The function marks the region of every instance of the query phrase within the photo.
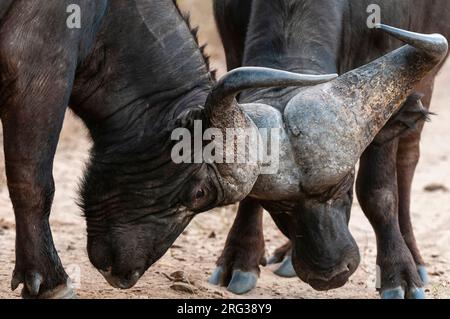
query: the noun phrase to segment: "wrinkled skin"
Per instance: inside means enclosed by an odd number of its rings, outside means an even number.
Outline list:
[[[367,4],[377,3],[382,7],[382,22],[426,33],[439,32],[449,37],[450,31],[447,23],[450,7],[447,1],[437,1],[432,4],[421,0],[389,1],[300,1],[280,0],[269,2],[254,0],[215,0],[215,15],[226,50],[228,69],[248,65],[268,66],[305,73],[343,73],[360,66],[399,46],[396,42],[372,33],[365,28]],[[411,182],[418,159],[420,135],[431,97],[433,81],[437,68],[414,87],[415,91],[422,94],[411,94],[398,114],[388,122],[362,156],[357,186],[358,198],[377,235],[378,253],[377,263],[381,269],[381,295],[386,298],[400,297],[423,298],[422,288],[426,280],[424,262],[418,250],[412,229],[409,213]],[[277,225],[292,242],[281,249],[268,262],[283,262],[275,272],[287,278],[296,275],[320,291],[343,286],[360,262],[357,247],[344,220],[349,217],[353,179],[350,175],[342,179],[342,183],[332,186],[323,193],[314,190],[315,199],[308,199],[308,195],[286,203],[286,195],[294,193],[298,174],[294,169],[283,182],[285,186],[279,193],[273,186],[274,180],[265,180],[264,185],[256,185],[250,197],[269,211]],[[254,216],[262,213],[257,210],[248,209],[238,214],[218,264],[224,273],[231,272],[226,266],[236,264],[250,275],[259,274],[259,265],[252,256],[233,261],[224,259],[231,251],[240,250],[255,251],[255,255],[260,254],[262,236],[249,240],[238,225],[251,224],[262,232],[262,223]],[[257,89],[241,94],[241,101],[256,101],[280,110],[286,118],[286,108],[300,89]],[[227,288],[236,293],[248,292],[256,285],[256,280],[237,291],[234,287],[239,284],[232,277],[228,280],[212,280],[227,286],[230,280],[235,284]],[[274,203],[261,200],[275,193],[283,200]],[[434,16],[424,23],[422,6],[427,6],[427,15]],[[254,242],[258,238],[258,246],[241,247],[247,243]],[[296,103],[300,111],[304,106],[300,103]],[[307,157],[313,154],[299,152]],[[293,118],[298,119],[299,115],[294,113]],[[352,6],[352,15],[347,11]],[[310,179],[315,184],[318,179]]]

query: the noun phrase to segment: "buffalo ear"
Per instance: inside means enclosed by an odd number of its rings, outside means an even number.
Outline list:
[[[424,107],[421,100],[425,96],[420,93],[412,93],[407,99],[397,114],[392,117],[376,136],[373,143],[377,145],[381,145],[389,142],[398,137],[403,137],[413,132],[417,131],[419,124],[426,121],[430,121],[430,116],[435,114],[428,111],[428,109]]]
[[[187,109],[180,113],[174,121],[174,127],[177,128],[185,128],[189,130],[193,130],[195,121],[204,121],[205,117],[205,111],[204,107],[200,106],[197,106],[188,108]]]

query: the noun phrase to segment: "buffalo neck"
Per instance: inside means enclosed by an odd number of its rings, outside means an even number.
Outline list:
[[[157,144],[159,139],[167,139],[169,125],[185,109],[204,104],[211,86],[212,81],[207,62],[202,54],[195,37],[191,32],[188,25],[172,2],[162,1],[134,0],[136,1],[111,1],[104,19],[93,52],[83,64],[77,74],[72,101],[73,108],[86,124],[94,141],[94,148],[100,148],[104,152],[126,152],[147,141]]]
[[[244,64],[277,68],[300,73],[312,73],[325,74],[338,73],[338,56],[340,48],[340,41],[345,1],[298,0],[270,1],[257,1],[255,3],[247,36],[246,49],[244,57]]]
[[[339,67],[338,59],[341,40],[342,21],[345,10],[343,9],[345,1],[299,0],[269,1],[261,1],[257,0],[253,2],[252,14],[247,35],[243,65],[248,66],[261,66],[281,69],[293,72],[311,74],[327,74],[338,73]],[[251,90],[241,95],[241,101],[245,102],[258,100],[283,110],[286,102],[298,93],[298,88],[287,88],[285,89],[263,89]]]

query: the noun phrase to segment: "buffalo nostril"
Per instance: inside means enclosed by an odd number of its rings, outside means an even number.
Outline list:
[[[311,279],[315,279],[325,281],[332,281],[332,280],[350,273],[351,266],[350,265],[346,265],[341,267],[337,267],[334,271],[326,273],[317,273],[317,274],[310,277]]]
[[[343,268],[341,273],[345,273],[349,272],[351,267],[349,266],[351,265],[348,265],[344,267]]]
[[[102,269],[98,269],[98,270],[105,278],[111,276],[112,269],[113,268],[109,267],[105,270]]]
[[[140,278],[140,274],[139,271],[135,271],[134,274],[133,272],[129,278],[129,281],[132,282],[136,283],[139,279]]]
[[[122,289],[127,289],[131,288],[136,284],[140,277],[140,273],[139,271],[135,271],[121,278],[121,277],[112,274],[112,273],[111,269],[110,269],[106,271],[102,270],[98,270],[102,274],[109,284],[115,288]]]
[[[332,279],[336,277],[342,276],[346,274],[350,273],[351,266],[352,265],[348,264],[335,271],[330,277],[332,277],[329,279]]]
[[[121,289],[128,289],[133,287],[137,282],[140,277],[140,276],[139,272],[134,272],[134,273],[128,276],[124,279],[120,279],[120,278],[116,281],[117,287]]]

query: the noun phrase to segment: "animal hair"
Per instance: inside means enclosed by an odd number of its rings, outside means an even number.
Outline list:
[[[216,80],[216,76],[217,70],[215,69],[211,69],[210,58],[210,57],[206,52],[206,47],[208,46],[208,42],[202,45],[200,45],[199,36],[199,26],[194,26],[193,27],[190,13],[186,12],[182,12],[180,8],[177,3],[177,0],[172,0],[174,5],[176,8],[179,14],[185,22],[190,31],[190,32],[196,43],[199,49],[204,60],[204,62],[211,76],[214,81]]]

